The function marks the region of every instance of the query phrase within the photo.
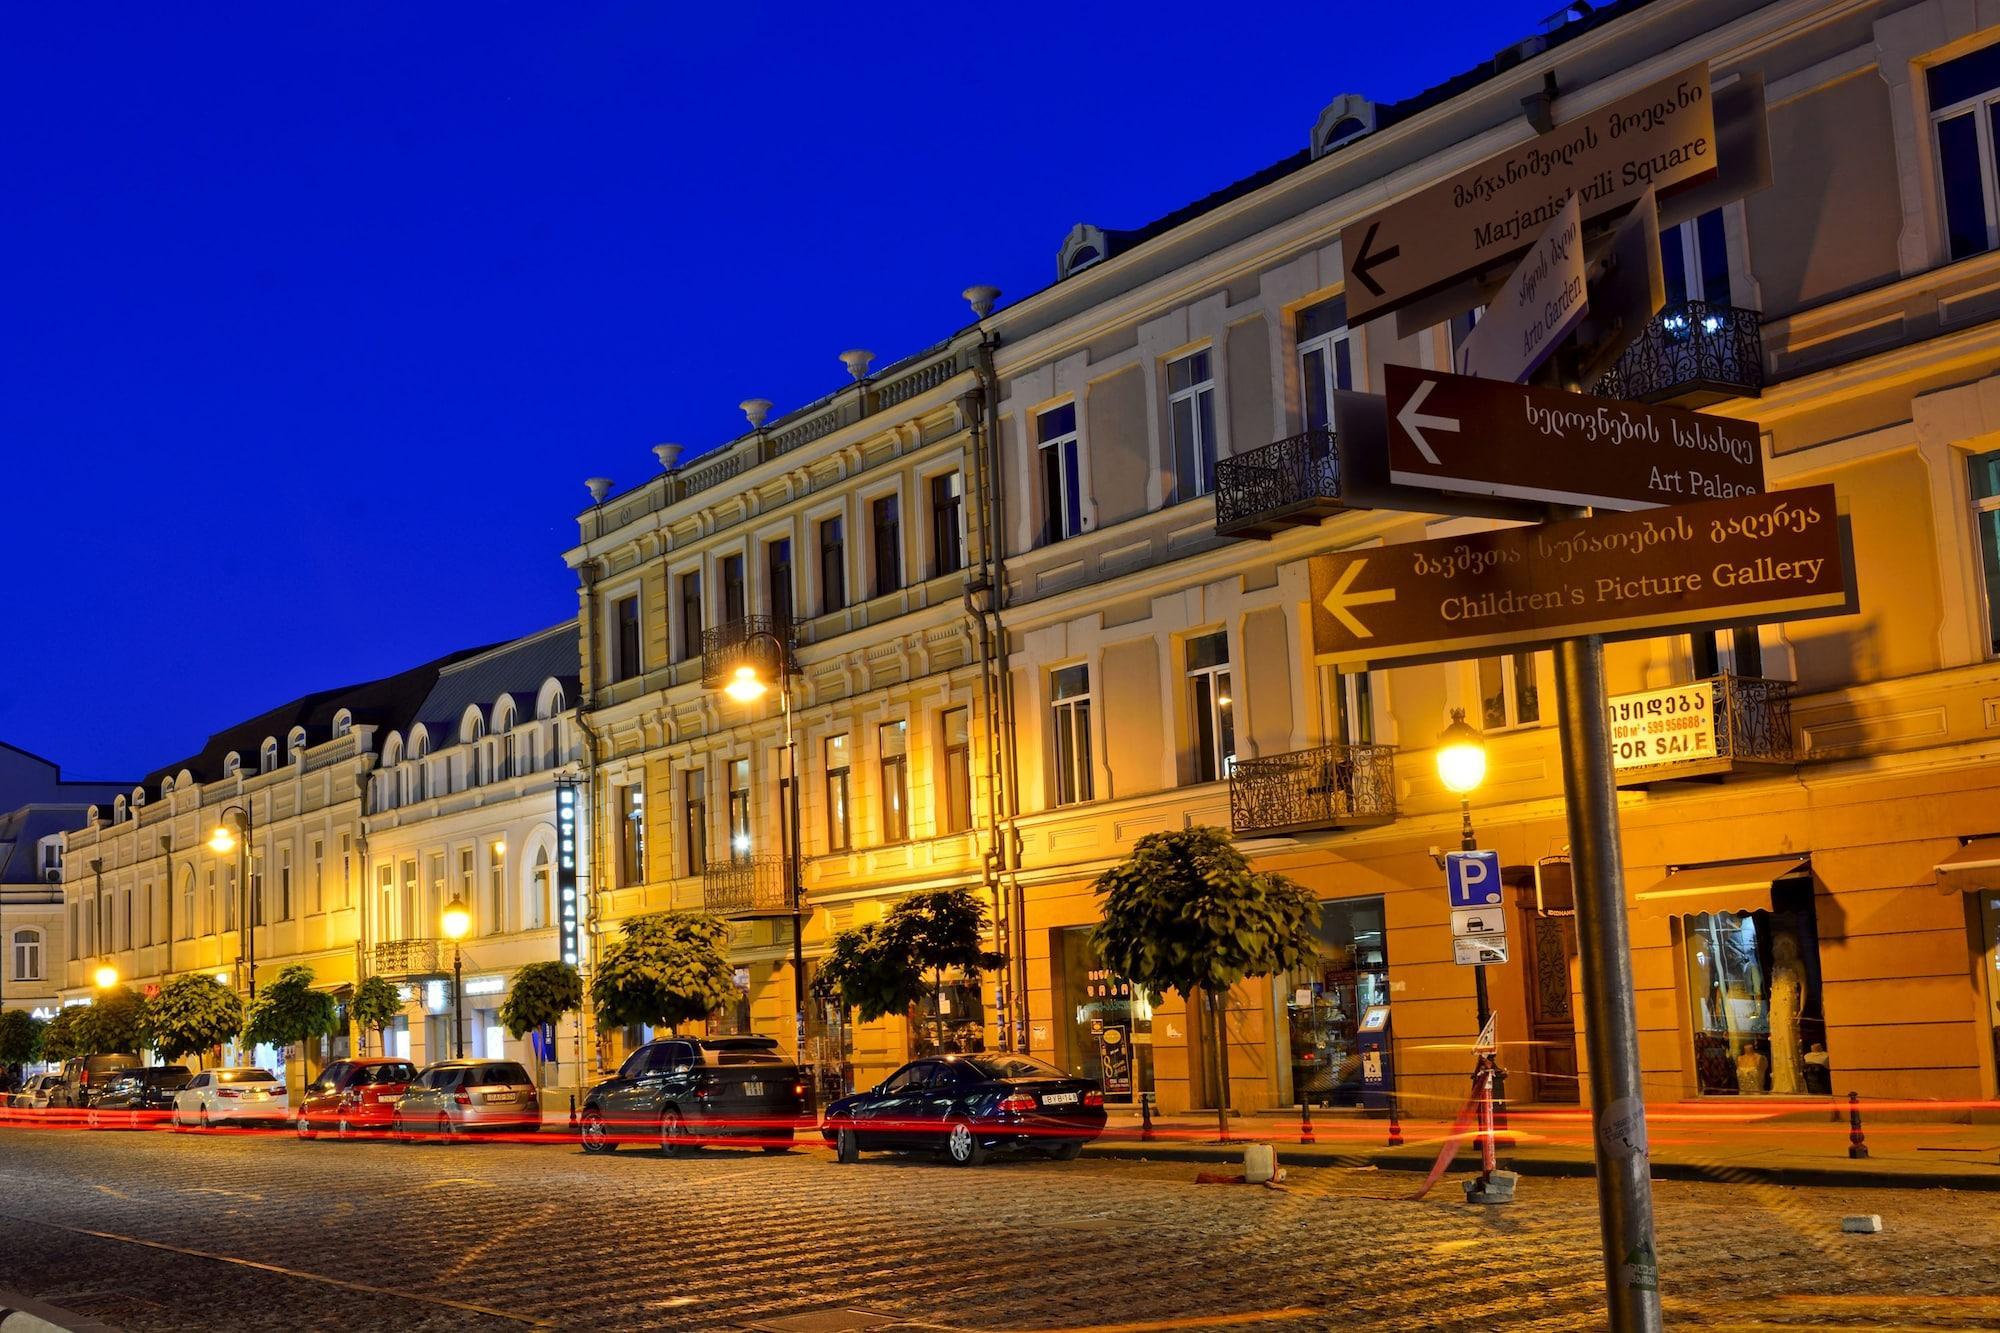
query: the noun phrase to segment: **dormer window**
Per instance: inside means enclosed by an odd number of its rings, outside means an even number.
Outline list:
[[[274,771],[278,763],[278,744],[274,738],[265,738],[260,749],[260,772],[267,773]]]
[[[345,737],[351,733],[353,726],[353,719],[351,714],[348,710],[342,709],[335,714],[331,728],[331,735],[335,738]]]
[[[1357,94],[1350,93],[1339,96],[1322,111],[1315,125],[1311,144],[1312,154],[1316,160],[1354,140],[1373,132],[1377,125],[1376,107],[1373,102]]]
[[[1103,230],[1095,225],[1079,223],[1072,229],[1059,251],[1058,266],[1058,279],[1066,278],[1106,258],[1109,253],[1108,240]]]
[[[286,745],[288,761],[295,764],[303,762],[307,745],[307,736],[304,727],[296,727],[289,733]]]
[[[223,776],[228,777],[234,777],[239,774],[241,766],[241,755],[234,751],[230,751],[225,757],[223,764]]]

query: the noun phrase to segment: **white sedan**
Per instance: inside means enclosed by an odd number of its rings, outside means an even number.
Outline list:
[[[175,1096],[170,1122],[177,1128],[191,1125],[203,1128],[229,1123],[275,1124],[289,1120],[288,1087],[269,1071],[252,1067],[234,1067],[199,1072]]]

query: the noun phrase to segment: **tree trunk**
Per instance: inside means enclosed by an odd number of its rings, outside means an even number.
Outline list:
[[[1218,994],[1213,988],[1203,988],[1209,1015],[1212,1039],[1219,1141],[1228,1142],[1228,1122],[1231,1100],[1227,1059],[1226,994]]]

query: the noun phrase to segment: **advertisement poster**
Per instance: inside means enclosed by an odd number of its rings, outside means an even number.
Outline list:
[[[1133,1090],[1130,1027],[1128,1022],[1106,1022],[1099,1034],[1099,1048],[1102,1088],[1107,1098],[1118,1097],[1130,1098]]]

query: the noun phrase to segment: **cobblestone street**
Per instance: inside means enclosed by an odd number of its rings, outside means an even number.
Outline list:
[[[592,1159],[566,1144],[401,1145],[229,1136],[5,1130],[0,1142],[0,1286],[134,1330],[245,1322],[328,1329],[558,1327],[863,1328],[862,1317],[778,1323],[817,1312],[858,1311],[915,1327],[973,1329],[1591,1327],[1598,1321],[1595,1201],[1589,1181],[1526,1180],[1512,1209],[1469,1209],[1449,1181],[1426,1203],[1404,1202],[1414,1176],[1334,1169],[1295,1173],[1286,1191],[1194,1184],[1195,1167],[1100,1161],[1002,1161],[973,1171],[875,1155],[843,1168],[817,1149],[780,1157],[718,1149],[671,1162],[640,1149]],[[1886,1190],[1834,1191],[1665,1183],[1658,1186],[1663,1292],[1670,1324],[1722,1327],[1989,1327],[2000,1320],[2000,1207],[1992,1195]],[[1842,1236],[1844,1212],[1882,1213],[1883,1235]]]

